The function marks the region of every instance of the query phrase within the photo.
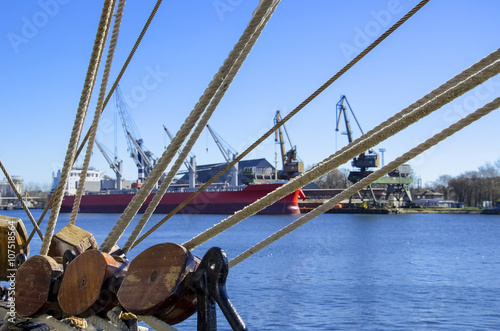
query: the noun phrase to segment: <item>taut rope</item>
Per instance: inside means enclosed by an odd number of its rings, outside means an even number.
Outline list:
[[[343,200],[351,196],[393,170],[440,142],[472,123],[496,109],[500,107],[500,97],[494,100],[483,107],[468,115],[409,151],[380,169],[376,171],[342,192],[338,194],[310,212],[270,236],[252,247],[236,257],[229,262],[229,266],[233,267],[247,258],[288,234],[305,224],[314,218],[324,213]]]
[[[404,16],[358,55],[345,66],[311,95],[291,112],[278,122],[270,129],[266,133],[232,161],[226,165],[223,169],[201,186],[183,202],[179,205],[149,230],[134,243],[133,248],[184,207],[198,195],[216,181],[220,177],[246,156],[261,143],[271,135],[275,133],[275,131],[293,116],[301,110],[328,87],[339,78],[359,61],[405,22],[426,4],[430,0],[423,0],[412,9]]]
[[[69,223],[71,224],[75,224],[84,188],[90,161],[91,158],[100,117],[103,109],[103,104],[110,73],[120,29],[125,4],[126,0],[119,0],[109,46],[99,94],[97,104],[94,115],[93,121],[89,130],[89,138],[86,152],[80,176],[76,195],[74,201]],[[115,4],[113,4],[114,9]]]
[[[158,0],[140,34],[127,58],[120,72],[112,86],[104,102],[102,109],[104,110],[111,96],[119,82],[132,58],[142,39],[146,32],[158,9],[162,1],[163,0]],[[44,218],[48,210],[52,205],[55,197],[60,193],[59,186],[55,191],[41,215],[36,225],[40,225]],[[90,134],[90,131],[87,131],[87,133],[79,147],[75,156],[75,160],[81,152]],[[29,237],[27,242],[30,242],[34,234],[34,229]]]
[[[39,227],[31,213],[29,209],[26,205],[20,193],[17,189],[14,182],[13,181],[3,164],[0,159],[0,167],[2,170],[6,178],[14,192],[18,200],[25,211],[30,220],[34,227],[34,231],[38,231],[37,232],[42,240],[43,240],[43,236]]]
[[[229,87],[240,68],[253,47],[264,28],[274,12],[279,3],[279,0],[272,0],[270,6],[260,22],[254,30],[254,28],[248,29],[251,35],[247,43],[244,47],[236,62],[230,70],[223,84],[216,93],[195,129],[189,138],[186,144],[177,158],[158,191],[154,196],[130,237],[128,239],[123,249],[125,254],[130,250],[138,236],[155,210],[166,191],[182,165],[184,161],[214,112],[220,101]],[[249,26],[253,25],[252,21]]]
[[[62,202],[63,194],[72,166],[76,158],[76,151],[83,126],[90,99],[97,74],[107,34],[111,21],[114,1],[110,0],[106,0],[104,3],[91,57],[86,76],[70,140],[58,186],[54,194],[58,194],[54,201],[40,252],[41,256],[47,254],[59,213]]]
[[[393,135],[439,108],[445,104],[482,83],[500,72],[500,49],[499,49],[453,78],[418,101],[395,115],[339,151],[307,171],[296,177],[267,195],[239,211],[202,233],[183,244],[187,249],[191,250],[259,211],[298,189],[320,176],[345,163],[350,159]]]
[[[227,74],[234,65],[248,41],[253,33],[249,33],[251,29],[255,30],[270,6],[274,0],[261,0],[247,28],[242,36],[231,51],[226,59],[193,109],[168,147],[164,152],[138,192],[133,198],[99,249],[108,252],[115,245],[152,190],[166,168],[175,155],[187,136],[201,116],[207,106],[219,88],[226,83]]]

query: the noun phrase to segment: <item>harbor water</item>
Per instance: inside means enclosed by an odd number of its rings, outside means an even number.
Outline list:
[[[228,295],[250,330],[495,330],[500,328],[500,215],[397,214],[393,215],[328,214],[318,218],[239,264],[230,270],[227,282]],[[194,250],[195,255],[202,257],[208,248],[215,246],[223,248],[230,259],[299,217],[297,216],[253,216]],[[176,215],[128,254],[130,259],[148,247],[161,242],[183,243],[199,233],[224,219],[225,215]],[[80,214],[75,224],[93,233],[100,244],[119,218],[119,214]],[[33,228],[23,211],[2,211],[2,214],[22,218],[29,232]],[[176,326],[180,330],[196,330],[196,315]],[[36,236],[31,245],[31,255],[37,254],[41,243]],[[61,214],[56,230],[67,224],[70,214]],[[231,330],[219,311],[219,330]],[[163,215],[152,215],[149,226],[160,220]],[[128,228],[118,245],[123,245],[132,229]],[[33,210],[34,215],[37,219],[42,211]],[[46,220],[41,226],[44,233]]]

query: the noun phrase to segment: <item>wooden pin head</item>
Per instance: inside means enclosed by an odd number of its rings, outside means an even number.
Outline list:
[[[74,316],[83,317],[88,317],[101,311],[111,309],[118,303],[113,288],[113,282],[124,274],[126,265],[116,261],[111,255],[97,250],[89,250],[77,256],[67,267],[57,297],[62,310],[66,313]]]
[[[171,325],[178,323],[192,315],[196,310],[196,294],[186,283],[186,279],[189,274],[196,270],[200,260],[195,257],[184,247],[173,243],[164,243],[150,247],[141,253],[131,261],[129,268],[118,292],[118,298],[121,306],[130,312],[139,315],[153,315]]]
[[[15,256],[20,253],[29,254],[29,249],[27,243],[27,232],[21,219],[2,215],[0,215],[0,248],[1,246],[0,255],[0,281],[9,281],[10,271],[15,268],[14,264]]]
[[[63,273],[63,266],[54,259],[48,256],[37,255],[30,258],[21,265],[17,271],[16,276],[16,295],[15,299],[16,305],[16,311],[20,316],[27,317],[34,317],[48,313],[56,317],[62,313],[56,299],[56,293],[59,281]]]

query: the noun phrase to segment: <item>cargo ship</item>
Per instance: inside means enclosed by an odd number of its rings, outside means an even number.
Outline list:
[[[230,185],[228,181],[231,181],[231,172],[222,176],[219,182],[202,192],[178,212],[186,214],[231,214],[258,200],[285,183],[285,181],[272,180],[273,168],[265,159],[254,160],[240,161],[242,179],[239,185]],[[80,204],[79,213],[122,213],[140,187],[139,183],[121,182],[124,188],[119,190],[113,189],[115,185],[111,179],[101,179],[103,172],[95,169],[89,169],[85,186],[85,191]],[[168,213],[188,198],[198,188],[189,186],[189,175],[187,174],[175,182],[164,195],[154,213]],[[300,215],[299,200],[305,198],[304,192],[300,189],[276,202],[263,210],[258,214],[277,215]],[[81,169],[73,168],[67,184],[66,191],[61,207],[60,212],[65,213],[71,212]],[[223,167],[225,163],[198,166],[196,174],[198,180],[204,181]],[[145,211],[155,193],[151,193],[139,212],[141,213]],[[54,176],[54,186],[56,188],[60,173]]]

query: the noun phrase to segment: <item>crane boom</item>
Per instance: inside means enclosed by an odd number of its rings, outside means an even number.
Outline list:
[[[217,134],[208,124],[206,126],[215,142],[220,151],[227,163],[228,163],[233,160],[237,153],[234,149]]]
[[[283,130],[284,130],[291,148],[289,151],[286,151],[285,146],[282,129],[280,125],[276,131],[275,136],[275,142],[280,145],[281,154],[284,177],[288,179],[294,177],[298,174],[304,171],[304,165],[302,161],[297,161],[297,153],[296,146],[292,145],[290,138],[284,125],[283,126]],[[281,115],[279,110],[276,110],[276,115],[274,119],[275,124],[279,123],[282,119]]]
[[[193,165],[189,162],[186,160],[182,161],[188,170],[193,170]],[[173,140],[173,136],[164,124],[163,126],[165,131],[167,135],[171,141]],[[192,160],[194,157],[195,156],[191,154],[193,153],[189,153],[189,154]],[[181,150],[179,148],[178,152],[179,156],[181,154]]]
[[[129,111],[121,90],[118,85],[115,92],[116,110],[118,112],[128,146],[128,151],[135,162],[138,169],[138,182],[142,183],[152,170],[157,160],[152,153],[143,146],[143,141],[139,134],[135,124]]]
[[[122,187],[122,173],[123,161],[115,157],[115,158],[114,162],[106,151],[105,147],[96,140],[95,142],[97,146],[108,163],[111,169],[115,172],[116,178],[116,189],[121,191]]]
[[[220,136],[207,124],[206,126],[223,156],[227,164],[235,158],[238,153]],[[230,170],[230,186],[237,186],[239,183],[238,168],[239,164],[235,164]]]

